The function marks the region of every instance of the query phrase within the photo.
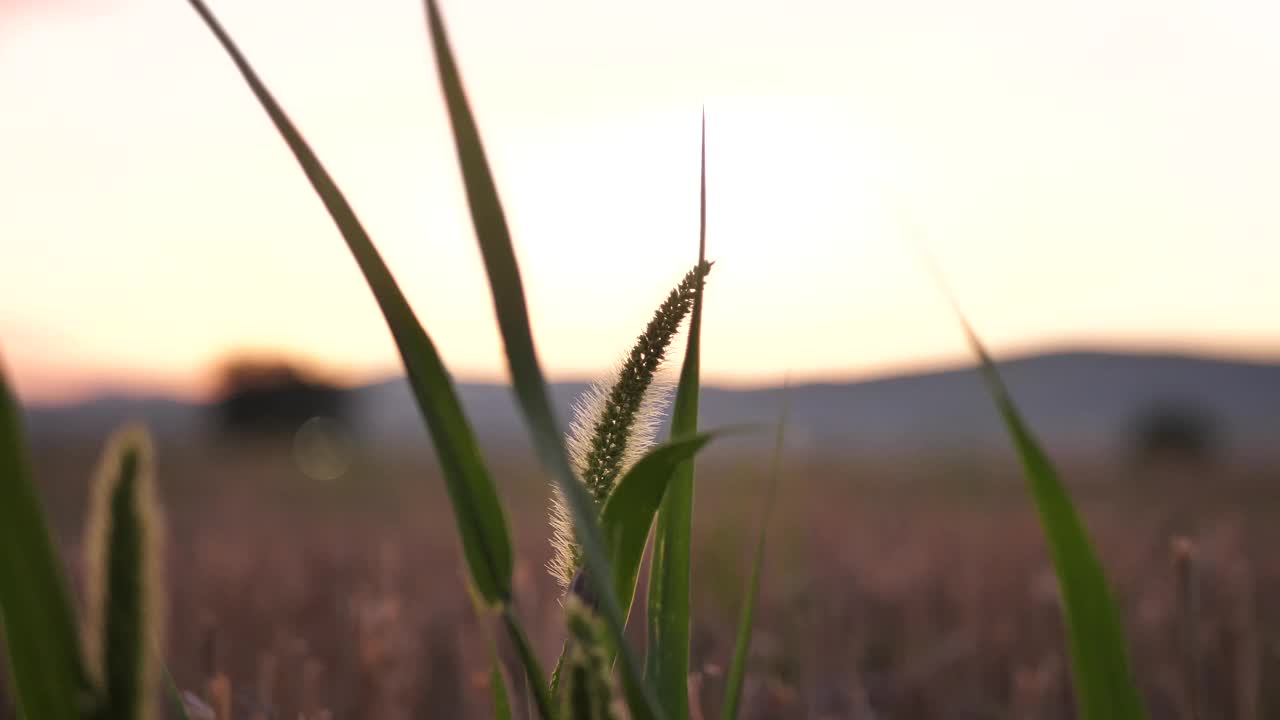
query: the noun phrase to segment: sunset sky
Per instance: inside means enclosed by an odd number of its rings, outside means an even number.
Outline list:
[[[767,3],[446,0],[443,8],[515,236],[541,357],[554,377],[595,375],[626,349],[658,303],[696,258],[699,112],[707,106],[710,275],[704,329],[704,373],[714,383],[751,383],[863,376],[963,358],[962,338],[911,247],[916,240],[930,247],[976,326],[1000,353],[1069,346],[1163,349],[1271,359],[1280,357],[1280,11],[1278,3],[1203,0],[1068,3],[926,0]],[[383,377],[399,366],[380,314],[342,241],[277,135],[222,52],[183,0],[0,0],[0,357],[26,401],[63,401],[108,389],[201,396],[221,359],[235,352],[278,353],[305,359],[348,383]],[[209,0],[350,198],[447,361],[458,377],[496,379],[506,372],[427,43],[421,4],[412,0]]]

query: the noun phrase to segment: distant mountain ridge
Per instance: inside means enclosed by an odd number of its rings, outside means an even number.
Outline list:
[[[1117,450],[1125,441],[1138,414],[1159,403],[1173,402],[1197,407],[1218,425],[1228,449],[1280,456],[1280,365],[1178,355],[1089,352],[1081,351],[1024,356],[1001,362],[1000,367],[1014,396],[1036,430],[1052,447],[1092,452]],[[855,452],[1004,448],[1007,443],[978,375],[970,365],[853,382],[799,385],[790,388],[790,435],[798,445],[824,451]],[[103,433],[128,418],[144,419],[163,437],[192,436],[206,431],[210,417],[209,406],[160,397],[105,396],[71,406],[26,408],[29,430],[36,442]],[[368,442],[418,441],[426,437],[405,379],[398,378],[350,389],[352,429]],[[457,386],[473,426],[485,444],[527,444],[524,428],[507,385],[463,382]],[[779,388],[733,389],[704,386],[701,402],[701,424],[706,427],[775,422],[781,397]],[[572,401],[588,386],[585,382],[562,382],[551,387],[561,422],[567,422]],[[735,442],[769,442],[767,433],[739,437]]]

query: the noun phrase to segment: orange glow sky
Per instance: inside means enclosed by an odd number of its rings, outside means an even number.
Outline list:
[[[514,232],[542,359],[554,376],[594,375],[621,353],[696,255],[698,108],[708,111],[709,255],[718,262],[708,284],[703,371],[715,382],[772,382],[788,369],[796,379],[855,376],[963,357],[962,338],[910,249],[909,232],[929,244],[975,324],[999,352],[1066,345],[1159,348],[1269,358],[1280,356],[1280,7],[1262,2],[793,2],[645,2],[458,0],[444,8]],[[25,400],[61,400],[109,387],[200,395],[218,361],[232,351],[277,351],[306,358],[352,383],[395,372],[398,360],[380,316],[343,244],[278,137],[218,47],[182,0],[9,0],[0,4],[0,337],[5,364]],[[421,5],[413,0],[370,2],[210,0],[349,196],[456,375],[499,378],[505,370],[426,41]]]

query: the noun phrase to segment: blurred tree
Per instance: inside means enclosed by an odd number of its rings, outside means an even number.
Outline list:
[[[341,419],[346,409],[346,395],[341,388],[311,377],[294,365],[282,360],[234,359],[226,363],[220,373],[221,379],[219,399],[215,408],[220,429],[229,434],[257,433],[261,434],[292,433],[308,420],[316,416]]]
[[[1133,442],[1137,461],[1144,466],[1201,466],[1209,464],[1216,458],[1220,437],[1218,424],[1209,412],[1202,407],[1193,403],[1165,401],[1153,405],[1138,415],[1133,427]]]

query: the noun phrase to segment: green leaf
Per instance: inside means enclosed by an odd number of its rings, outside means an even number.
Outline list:
[[[167,666],[162,664],[161,668],[163,673],[166,695],[170,700],[171,712],[181,720],[191,720],[186,705],[173,677]]]
[[[498,497],[450,378],[431,339],[422,328],[357,217],[313,152],[230,38],[201,0],[188,0],[224,48],[294,154],[307,177],[337,225],[376,298],[398,348],[420,411],[430,431],[443,471],[471,581],[482,598],[490,604],[506,604],[511,599],[512,551],[507,526]]]
[[[494,720],[511,720],[512,714],[505,681],[498,658],[493,652],[492,644],[490,644],[491,658],[491,663],[489,681],[492,702],[493,716]]]
[[[778,424],[773,457],[750,577],[739,619],[733,655],[726,676],[726,684],[721,716],[723,720],[732,720],[737,717],[754,623],[754,609],[759,594],[762,568],[765,554],[768,528],[775,500],[784,440],[784,433],[787,419],[786,386],[783,390],[784,396],[782,414]]]
[[[440,84],[446,102],[471,214],[488,278],[517,400],[532,434],[537,454],[564,494],[583,551],[585,567],[594,577],[612,577],[603,536],[595,517],[595,505],[569,465],[559,429],[553,415],[531,335],[520,276],[505,219],[474,118],[471,113],[436,3],[426,0],[428,20]],[[631,713],[638,719],[663,716],[652,690],[645,685],[638,665],[624,639],[624,616],[610,586],[598,598],[606,625],[621,648],[622,677]]]
[[[0,371],[0,618],[19,716],[44,720],[75,720],[88,700],[90,684],[82,659],[73,610],[41,505],[30,479],[17,406]]]
[[[960,319],[989,391],[1020,456],[1057,576],[1064,612],[1079,717],[1085,720],[1135,720],[1146,717],[1143,702],[1133,680],[1120,613],[1113,600],[1104,572],[1082,522],[1051,462],[1020,415],[989,354],[962,314]]]
[[[692,457],[681,464],[671,482],[659,512],[651,562],[648,598],[648,641],[645,672],[646,678],[655,683],[664,708],[673,720],[685,720],[688,716],[687,682],[689,658],[690,605],[690,564],[694,466]],[[675,398],[670,432],[672,438],[691,436],[697,431],[698,399],[700,380],[700,336],[703,287],[699,285],[692,309],[685,356]],[[704,113],[702,128],[700,203],[699,264],[705,261],[706,221],[706,138]]]
[[[85,535],[86,586],[89,597],[85,637],[89,663],[103,687],[102,716],[124,720],[156,717],[160,669],[159,648],[162,642],[164,623],[164,592],[162,576],[163,526],[154,490],[151,441],[142,427],[129,427],[117,433],[109,441],[94,482]]]
[[[545,720],[552,720],[555,716],[550,694],[546,684],[546,676],[543,672],[530,642],[510,604],[506,604],[501,608],[503,622],[524,666],[527,678],[541,717]]]
[[[511,720],[512,712],[505,678],[495,644],[490,634],[486,631],[485,640],[490,658],[490,665],[489,682],[493,715],[494,720]]]
[[[601,522],[610,551],[616,597],[622,602],[624,614],[629,614],[645,545],[655,516],[677,468],[701,449],[713,438],[711,434],[704,433],[669,442],[651,450],[622,477],[604,504]]]
[[[651,450],[629,470],[616,485],[602,509],[601,523],[610,551],[610,559],[613,567],[615,593],[622,603],[624,616],[629,617],[644,549],[656,513],[672,477],[681,463],[695,454],[715,436],[710,432],[669,442]],[[552,692],[556,693],[565,658],[566,646],[556,664],[551,683]],[[582,581],[587,597],[595,597],[595,590]]]

